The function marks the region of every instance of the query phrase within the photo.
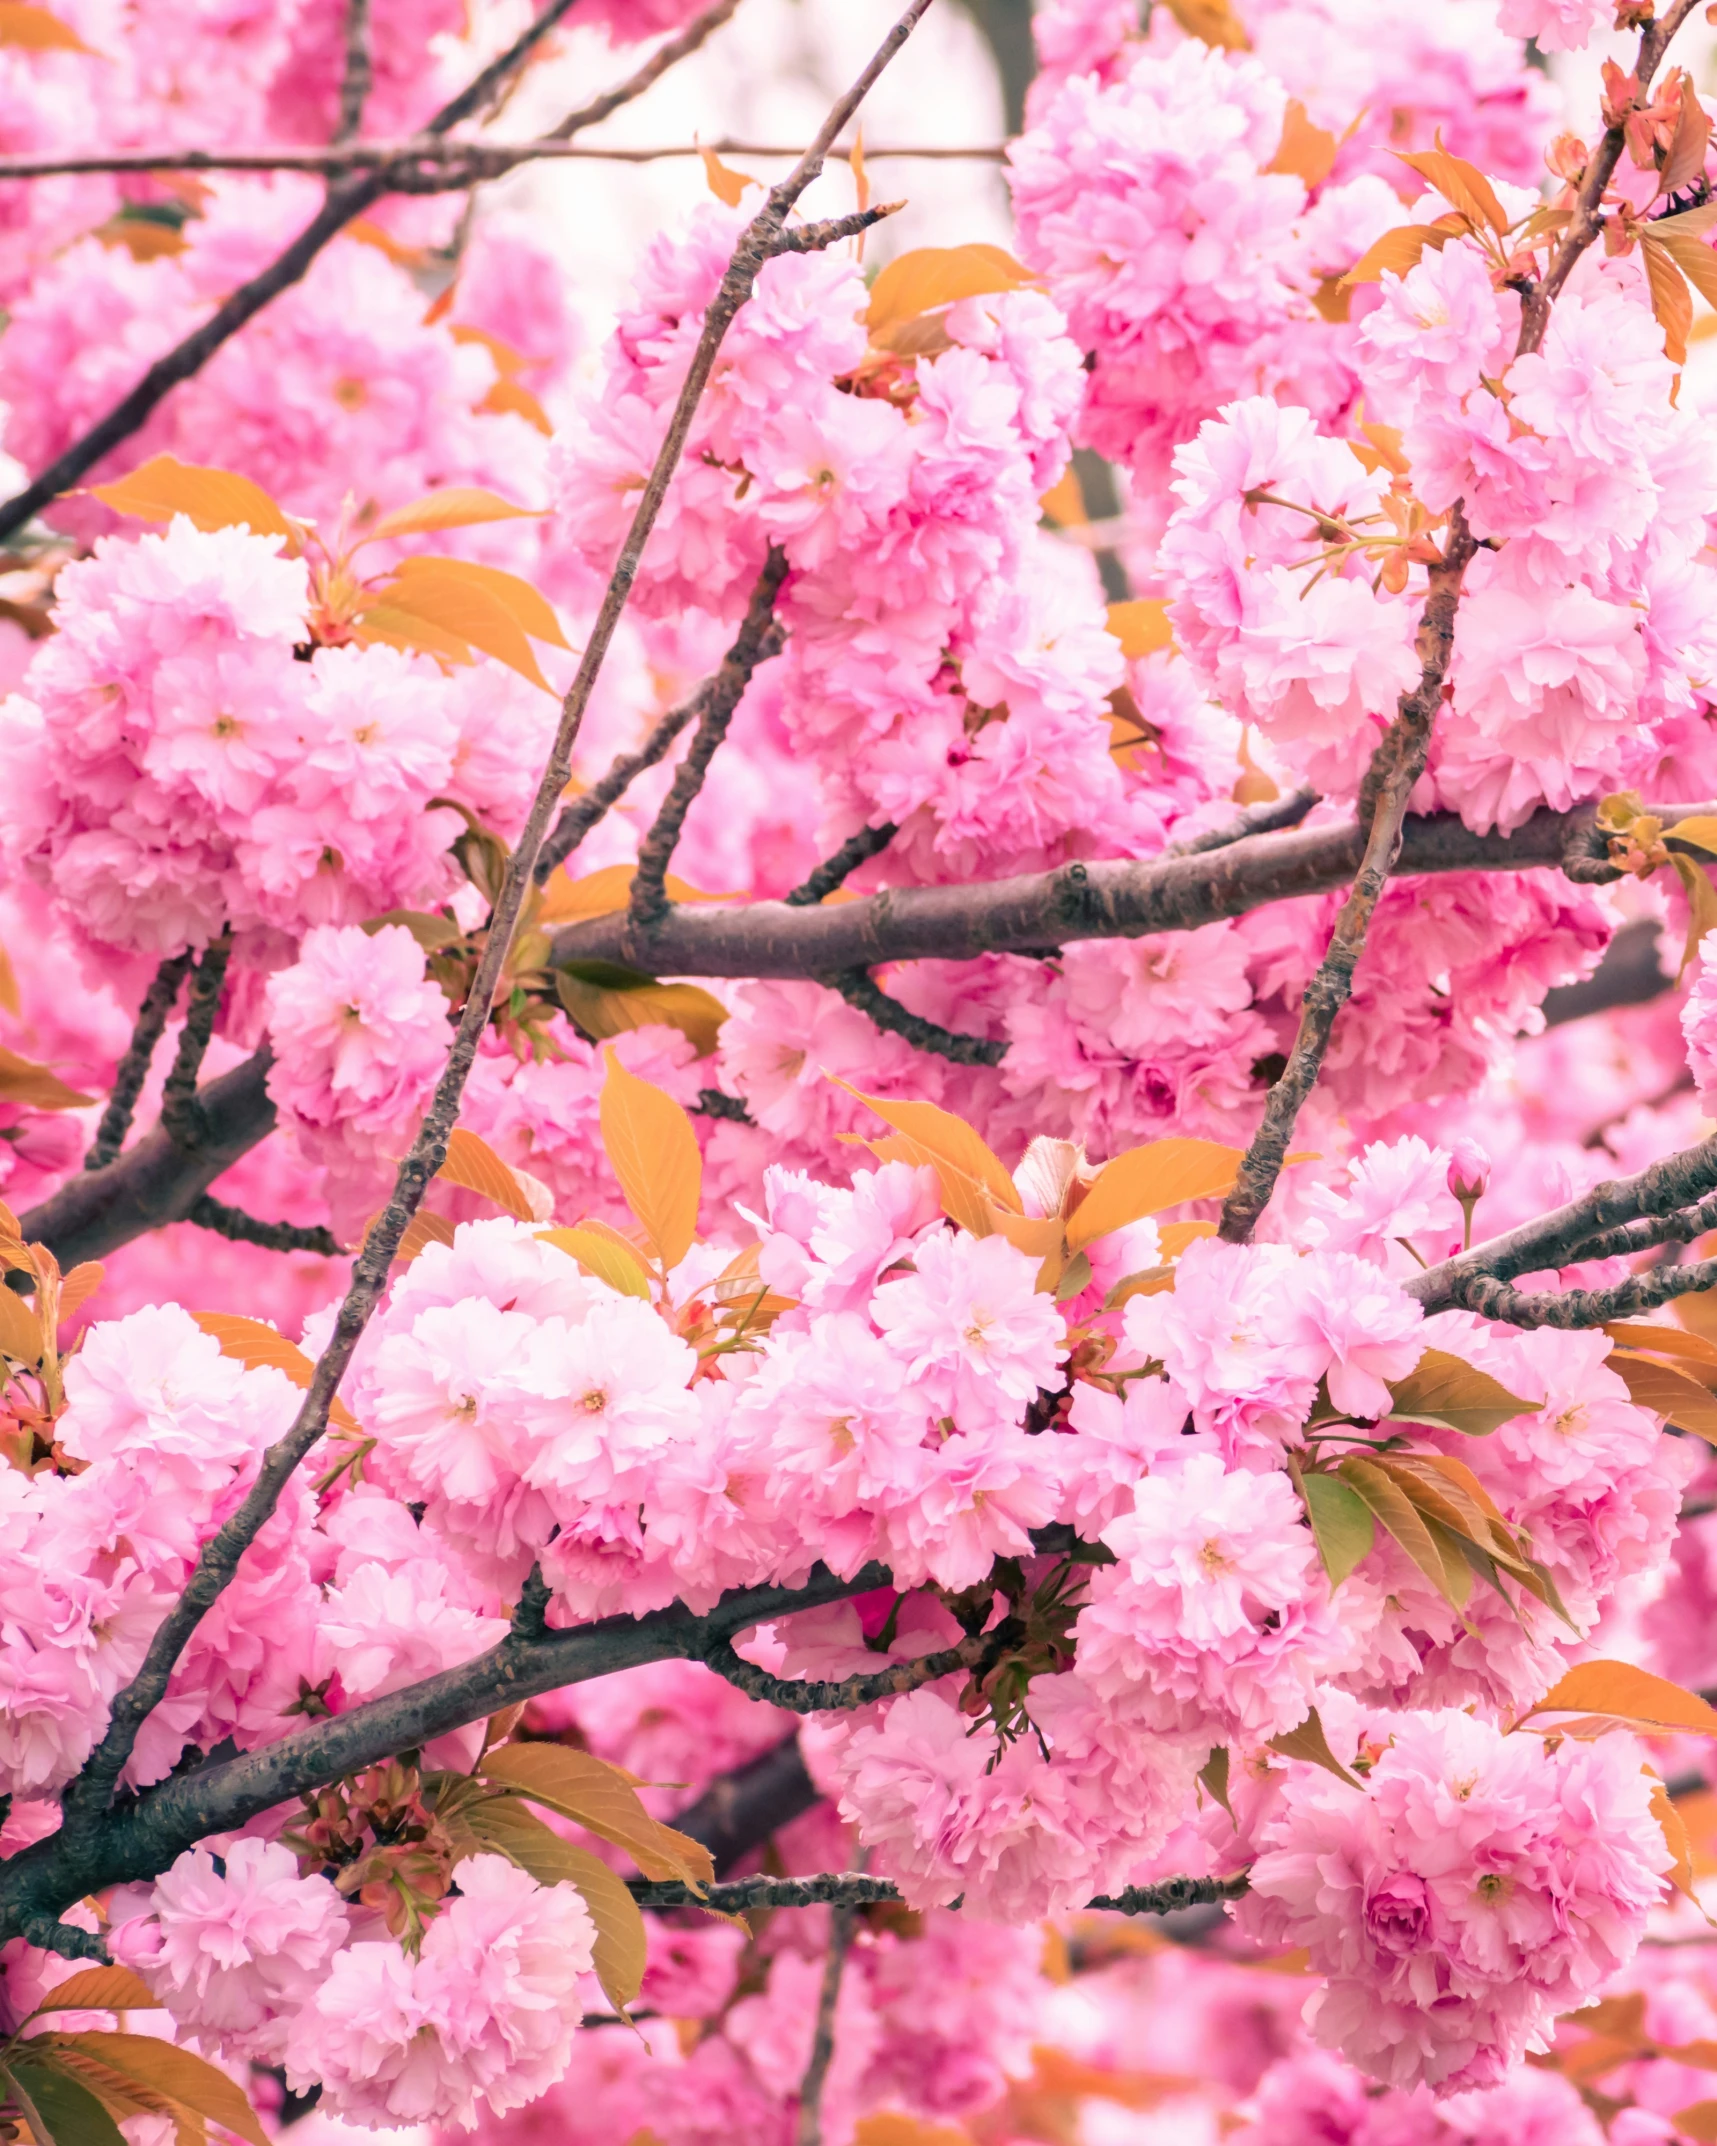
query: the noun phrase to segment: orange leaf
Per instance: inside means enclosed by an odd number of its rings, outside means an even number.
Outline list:
[[[39,51],[56,50],[76,51],[94,57],[107,57],[84,43],[74,30],[46,8],[23,0],[0,0],[0,46]]]
[[[1009,291],[1037,283],[1041,280],[1001,247],[976,243],[953,248],[920,248],[899,255],[882,269],[872,287],[864,322],[874,339],[879,331],[912,320],[923,313],[969,297]]]
[[[270,496],[250,479],[223,469],[182,463],[169,454],[158,454],[123,478],[90,489],[93,495],[116,512],[142,520],[164,522],[181,513],[203,531],[243,525],[257,535],[284,537],[289,552],[296,550],[301,531]]]
[[[478,486],[454,486],[435,491],[412,503],[382,515],[363,540],[369,542],[517,518],[540,518],[544,510],[523,509]]]
[[[605,1149],[626,1201],[655,1249],[665,1271],[673,1269],[683,1259],[694,1241],[701,1188],[701,1155],[694,1130],[684,1110],[667,1092],[631,1073],[613,1052],[608,1052],[600,1108],[600,1122]]]
[[[1701,1735],[1717,1735],[1717,1712],[1703,1698],[1669,1681],[1622,1661],[1598,1660],[1575,1665],[1521,1720],[1546,1713],[1592,1714],[1657,1729]]]
[[[1223,1196],[1231,1189],[1242,1155],[1238,1150],[1198,1139],[1167,1139],[1132,1149],[1104,1164],[1067,1223],[1067,1244],[1074,1251],[1128,1224],[1190,1199]]]
[[[234,1314],[201,1312],[191,1314],[195,1325],[216,1340],[222,1353],[249,1368],[272,1367],[282,1372],[297,1388],[308,1389],[314,1366],[302,1350],[264,1322]],[[346,1405],[336,1397],[330,1404],[329,1418],[352,1435],[362,1436],[361,1427]]]
[[[1284,173],[1299,177],[1309,190],[1318,187],[1332,170],[1340,145],[1336,134],[1313,124],[1301,100],[1290,98],[1286,108],[1282,138],[1273,160],[1263,169],[1272,173]]]
[[[1430,151],[1392,153],[1421,176],[1469,221],[1475,232],[1485,224],[1500,238],[1507,232],[1510,223],[1487,178],[1473,164],[1443,149],[1440,144]]]
[[[553,607],[529,582],[504,570],[464,560],[433,555],[415,555],[402,560],[395,570],[396,585],[409,587],[421,583],[449,582],[482,589],[509,611],[527,635],[565,650],[570,647]]]
[[[760,182],[723,164],[712,149],[700,145],[699,150],[709,191],[729,207],[737,207],[746,189]]]
[[[635,865],[614,865],[600,869],[574,881],[564,869],[550,875],[537,916],[538,925],[545,926],[582,922],[626,909],[636,872]],[[665,892],[674,903],[700,903],[735,899],[732,894],[699,890],[670,873],[665,878]]]
[[[1173,633],[1167,614],[1167,602],[1161,599],[1136,599],[1108,605],[1106,620],[1108,631],[1120,642],[1124,656],[1133,660],[1173,646]]]
[[[548,1218],[537,1213],[528,1191],[516,1174],[481,1137],[464,1128],[455,1127],[448,1137],[446,1155],[437,1175],[453,1184],[482,1195],[520,1221],[540,1221]]]

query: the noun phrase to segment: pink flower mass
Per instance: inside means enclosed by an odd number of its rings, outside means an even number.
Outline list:
[[[0,1426],[0,2141],[331,2146],[361,2130],[429,2146],[1654,2146],[1715,2136],[1717,1759],[1717,485],[1711,28],[1694,0],[795,0],[52,0],[0,10]]]

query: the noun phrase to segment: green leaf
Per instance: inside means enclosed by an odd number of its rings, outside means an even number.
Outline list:
[[[35,2060],[27,2043],[4,2076],[8,2091],[22,2110],[40,2146],[125,2146],[124,2136],[108,2110],[89,2088],[57,2066]]]
[[[1339,1476],[1358,1494],[1415,1565],[1445,1599],[1458,1610],[1470,1589],[1470,1572],[1461,1559],[1459,1575],[1452,1576],[1441,1546],[1428,1528],[1426,1520],[1402,1486],[1372,1461],[1351,1456],[1340,1463]]]
[[[1440,1425],[1468,1435],[1487,1435],[1515,1416],[1536,1412],[1542,1404],[1513,1394],[1498,1381],[1455,1355],[1428,1348],[1413,1371],[1405,1379],[1391,1383],[1391,1418]]]
[[[1359,1778],[1337,1760],[1330,1749],[1317,1711],[1314,1707],[1297,1728],[1269,1740],[1269,1748],[1288,1758],[1318,1765],[1349,1785],[1360,1789],[1363,1785]]]
[[[1312,1472],[1302,1475],[1300,1487],[1318,1550],[1333,1591],[1374,1548],[1375,1524],[1372,1511],[1355,1489],[1335,1475]]]

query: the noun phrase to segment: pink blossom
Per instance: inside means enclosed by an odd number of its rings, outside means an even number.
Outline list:
[[[1544,2036],[1555,2016],[1576,2004],[1630,1958],[1660,1888],[1665,1851],[1636,1755],[1625,1737],[1546,1748],[1529,1738],[1511,1738],[1461,1712],[1399,1715],[1391,1742],[1360,1789],[1307,1769],[1291,1779],[1281,1814],[1267,1829],[1237,1921],[1266,1943],[1307,1943],[1315,1966],[1330,1979],[1309,2015],[1318,2039],[1388,2086],[1428,2084],[1440,2094],[1498,2084],[1508,2066]]]

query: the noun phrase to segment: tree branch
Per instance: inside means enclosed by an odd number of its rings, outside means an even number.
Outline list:
[[[834,2053],[835,2018],[846,1961],[855,1933],[857,1903],[846,1886],[832,1904],[828,1943],[810,2054],[800,2089],[794,2146],[822,2146],[821,2102],[828,2069]],[[846,1874],[849,1879],[863,1876],[862,1871]]]
[[[219,349],[282,292],[301,280],[319,254],[346,226],[390,192],[456,191],[493,172],[472,169],[482,145],[441,145],[447,157],[464,147],[464,161],[423,172],[423,141],[394,163],[370,166],[351,149],[348,176],[333,184],[315,217],[269,266],[230,294],[205,322],[150,366],[130,392],[18,494],[0,505],[0,542],[10,536],[137,431],[174,387],[193,377]],[[574,0],[551,0],[509,47],[428,122],[423,135],[431,145],[484,105],[574,4]],[[659,53],[625,84],[585,109],[601,118],[651,84],[661,72]],[[737,0],[720,0],[709,14],[724,21]],[[562,125],[568,128],[595,123],[576,113]],[[688,50],[696,22],[673,44]]]
[[[1249,808],[1225,825],[1186,840],[1168,845],[1161,854],[1166,859],[1206,854],[1229,846],[1254,834],[1272,832],[1299,825],[1320,801],[1319,793],[1308,787],[1302,787],[1276,799]]]
[[[1526,1328],[1586,1329],[1652,1309],[1681,1296],[1700,1293],[1717,1285],[1717,1259],[1683,1265],[1658,1267],[1605,1289],[1523,1293],[1491,1277],[1474,1277],[1459,1285],[1461,1305],[1482,1317]]]
[[[671,908],[665,888],[666,873],[686,818],[707,777],[714,755],[723,741],[751,669],[733,664],[731,651],[715,690],[706,695],[697,733],[641,846],[627,910],[627,925],[633,933],[646,936]],[[772,544],[751,596],[737,646],[773,642],[770,654],[778,650],[784,637],[773,617],[774,605],[787,571],[786,552]]]
[[[673,1818],[675,1828],[702,1843],[710,1852],[720,1875],[821,1799],[806,1769],[796,1733],[748,1763],[713,1780],[693,1805]]]
[[[1716,1133],[1694,1147],[1662,1159],[1632,1178],[1603,1181],[1582,1197],[1436,1265],[1402,1284],[1428,1313],[1460,1306],[1470,1285],[1488,1279],[1507,1281],[1521,1274],[1563,1267],[1602,1253],[1588,1249],[1608,1232],[1638,1221],[1672,1216],[1717,1192],[1717,1137]]]
[[[1267,1094],[1262,1122],[1250,1142],[1220,1219],[1219,1235],[1229,1243],[1246,1243],[1275,1188],[1299,1112],[1316,1083],[1337,1014],[1348,1000],[1372,916],[1400,856],[1408,799],[1426,764],[1433,720],[1453,655],[1455,620],[1465,568],[1477,549],[1457,503],[1451,512],[1444,557],[1429,569],[1429,589],[1417,637],[1422,670],[1419,685],[1401,696],[1397,715],[1376,750],[1360,793],[1360,816],[1370,811],[1370,829],[1359,867],[1338,916],[1326,954],[1305,991],[1297,1033],[1283,1073]]]
[[[817,147],[776,187],[742,234],[705,319],[690,365],[561,712],[554,743],[493,909],[490,927],[448,1059],[427,1114],[397,1173],[393,1194],[365,1241],[327,1343],[315,1365],[303,1403],[288,1434],[266,1452],[251,1490],[204,1546],[185,1589],[156,1628],[135,1678],[113,1698],[107,1732],[62,1798],[63,1830],[76,1841],[98,1830],[144,1721],[164,1696],[174,1668],[199,1623],[233,1578],[245,1551],[273,1512],[286,1483],[322,1435],[341,1378],[386,1287],[395,1253],[431,1179],[440,1167],[551,818],[568,779],[577,733],[727,328],[750,295],[761,266],[782,243],[786,216],[822,167],[823,147]],[[910,0],[906,11],[853,87],[837,101],[817,141],[831,142],[931,2]]]
[[[764,900],[733,908],[677,907],[649,935],[649,965],[659,974],[802,979],[908,959],[969,960],[990,952],[1039,953],[1045,946],[1193,929],[1277,901],[1325,893],[1349,883],[1363,856],[1363,837],[1352,823],[1248,837],[1211,852],[1165,859],[1084,861],[1041,873],[984,882],[890,889],[846,904],[807,906]],[[1512,835],[1474,834],[1450,814],[1408,820],[1396,875],[1553,868],[1574,855],[1584,861],[1594,826],[1593,806],[1565,813],[1537,812]],[[566,927],[555,937],[553,960],[602,958],[642,967],[619,914]],[[1651,806],[1668,821],[1717,806]]]
[[[373,79],[370,49],[370,0],[346,0],[346,42],[344,71],[341,85],[337,126],[333,139],[336,145],[349,143],[357,137]]]
[[[96,173],[144,175],[165,171],[262,173],[286,170],[331,178],[397,167],[422,174],[457,166],[459,187],[472,182],[470,168],[477,165],[476,180],[499,177],[523,164],[538,161],[581,161],[635,165],[701,157],[707,150],[719,155],[793,161],[804,153],[801,147],[751,143],[723,136],[707,143],[681,143],[642,147],[617,145],[570,145],[559,131],[516,143],[411,140],[351,145],[347,148],[264,151],[161,150],[63,157],[0,159],[0,183]],[[865,161],[1006,162],[1007,145],[869,145],[864,146]],[[682,57],[694,29],[699,43],[733,12],[738,0],[724,0],[684,32],[672,57]],[[653,81],[663,69],[657,64],[672,48],[665,48],[651,60]],[[851,145],[835,145],[829,153],[840,160],[850,156]],[[579,115],[580,125],[595,124]]]
[[[663,717],[637,752],[618,757],[598,784],[564,810],[539,860],[538,879],[545,879],[580,843],[640,772],[658,763],[694,715],[700,722],[699,737],[692,750],[696,755],[708,725],[717,724],[722,735],[757,666],[780,652],[785,633],[772,614],[786,562],[773,548],[753,592],[739,633],[720,664],[689,699]],[[647,852],[661,824],[660,814],[643,848]],[[667,900],[659,882],[656,889],[665,910]],[[661,858],[660,879],[665,879],[667,857]],[[643,877],[644,864],[642,851],[638,876]]]
[[[775,1676],[739,1656],[725,1637],[715,1636],[699,1659],[715,1672],[754,1699],[800,1714],[857,1709],[887,1698],[903,1695],[958,1671],[981,1669],[997,1654],[996,1634],[983,1633],[966,1637],[956,1645],[915,1659],[891,1663],[887,1668],[832,1681]]]
[[[190,1145],[181,1145],[160,1125],[111,1163],[76,1176],[20,1218],[27,1240],[46,1243],[66,1270],[84,1260],[98,1260],[147,1232],[187,1219],[211,1183],[273,1131],[277,1113],[265,1086],[271,1056],[265,1049],[197,1091],[202,1135]]]
[[[817,980],[834,990],[882,1030],[899,1036],[918,1049],[936,1054],[958,1064],[994,1066],[1007,1054],[1007,1042],[949,1030],[909,1010],[880,988],[868,968],[860,967],[833,973]]]
[[[186,1014],[174,1062],[164,1084],[160,1122],[176,1145],[195,1151],[206,1135],[198,1093],[198,1077],[210,1041],[224,988],[231,950],[231,933],[224,933],[205,948],[190,976]]]
[[[68,1826],[0,1864],[0,1940],[19,1929],[26,1914],[53,1920],[77,1899],[115,1883],[149,1879],[208,1834],[235,1830],[270,1809],[534,1696],[661,1659],[700,1659],[714,1638],[729,1637],[748,1626],[845,1599],[888,1583],[887,1569],[873,1564],[842,1580],[818,1566],[800,1588],[758,1587],[730,1592],[703,1618],[677,1605],[636,1618],[621,1616],[534,1636],[511,1633],[485,1654],[395,1693],[308,1724],[275,1743],[179,1774],[104,1813],[94,1829]]]
[[[800,1907],[844,1900],[858,1906],[901,1898],[893,1882],[847,1871],[804,1878],[752,1877],[714,1886],[699,1894],[687,1885],[673,1881],[631,1884],[630,1891],[641,1906],[652,1908],[703,1907],[730,1914],[754,1908]],[[1175,1877],[1150,1885],[1129,1887],[1117,1895],[1098,1896],[1086,1904],[1087,1910],[1132,1915],[1170,1915],[1191,1907],[1238,1899],[1250,1889],[1246,1873],[1225,1878]]]
[[[1620,926],[1592,976],[1578,983],[1554,988],[1546,994],[1542,1007],[1546,1027],[1555,1027],[1587,1016],[1654,1000],[1675,987],[1674,978],[1664,972],[1660,959],[1660,925],[1656,920],[1640,917]]]
[[[327,1228],[261,1220],[205,1194],[193,1203],[185,1218],[193,1224],[229,1239],[277,1251],[304,1251],[337,1258],[343,1249]]]
[[[883,851],[898,832],[897,824],[884,822],[881,826],[861,828],[826,860],[815,868],[803,883],[782,898],[788,907],[815,906],[840,887],[855,869]]]
[[[1546,333],[1553,304],[1582,255],[1601,236],[1604,226],[1601,200],[1619,164],[1626,142],[1625,127],[1618,122],[1607,129],[1583,175],[1568,230],[1543,281],[1523,294],[1522,322],[1516,355],[1538,350]],[[1672,0],[1661,18],[1647,23],[1642,30],[1634,72],[1642,95],[1648,88],[1668,46],[1699,0]]]
[[[102,1170],[119,1155],[131,1124],[138,1097],[146,1081],[152,1060],[191,960],[189,952],[163,960],[143,997],[131,1041],[117,1068],[104,1112],[82,1166],[86,1172]]]

